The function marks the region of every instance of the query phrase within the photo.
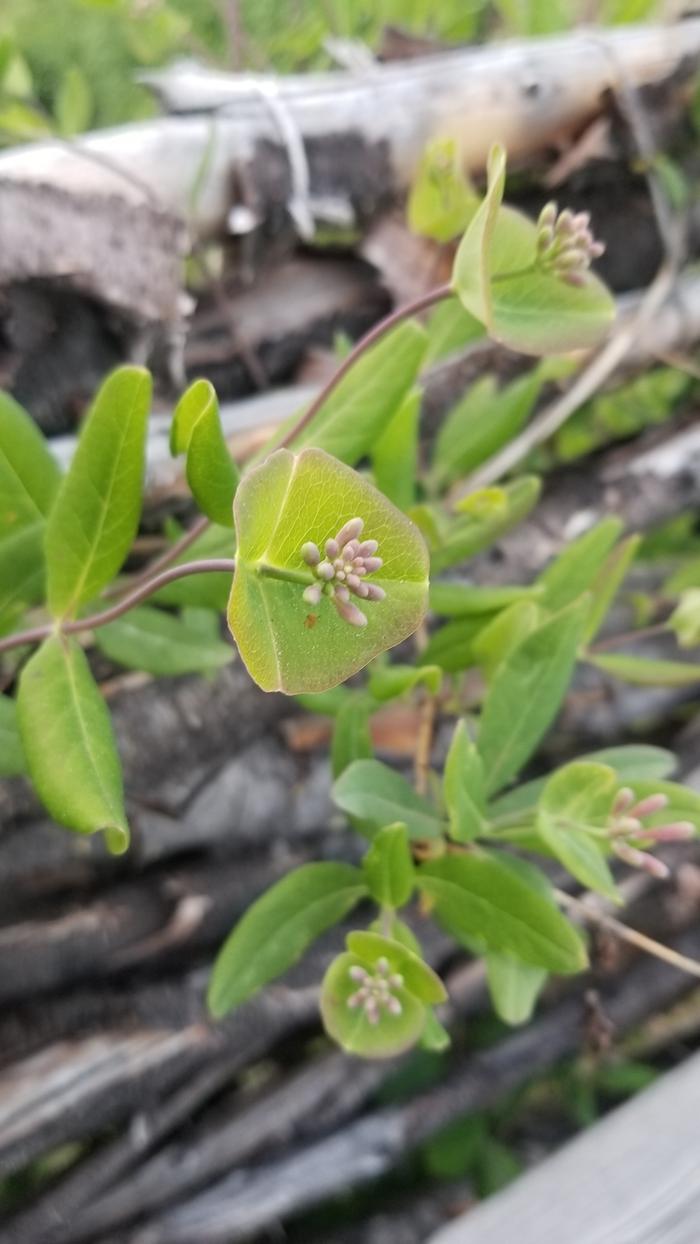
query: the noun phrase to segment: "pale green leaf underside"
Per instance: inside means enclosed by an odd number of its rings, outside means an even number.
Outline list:
[[[98,647],[112,660],[128,668],[142,670],[155,676],[172,676],[198,672],[207,673],[230,663],[235,654],[232,648],[217,636],[204,638],[201,631],[184,620],[151,606],[142,606],[131,610],[122,618],[98,630],[95,637]]]
[[[283,690],[288,693],[323,691],[341,683],[368,663],[373,657],[414,633],[427,609],[428,554],[418,529],[363,477],[319,449],[307,449],[296,455],[281,449],[244,477],[237,492],[234,508],[238,541],[237,563],[228,614],[229,624],[242,657],[252,677],[265,690]],[[357,516],[364,518],[363,538],[377,539],[384,565],[371,579],[387,592],[384,601],[360,603],[369,623],[360,629],[341,619],[331,601],[324,597],[312,610],[303,598],[303,584],[262,576],[257,569],[261,563],[298,572],[309,572],[300,553],[305,542],[314,541],[321,549],[346,521]]]

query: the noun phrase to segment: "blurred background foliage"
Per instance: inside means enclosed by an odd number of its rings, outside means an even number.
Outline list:
[[[656,0],[2,0],[0,7],[0,145],[57,134],[67,138],[84,130],[142,119],[156,112],[156,104],[137,80],[139,71],[167,63],[176,57],[193,57],[216,65],[245,70],[286,72],[325,69],[333,64],[328,40],[358,40],[377,51],[386,26],[398,26],[405,32],[450,44],[511,36],[540,35],[568,29],[578,22],[626,23],[653,17],[661,7]]]

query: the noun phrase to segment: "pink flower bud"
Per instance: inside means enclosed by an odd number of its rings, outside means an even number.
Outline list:
[[[334,601],[337,611],[341,618],[350,624],[359,628],[367,625],[367,618],[358,607],[351,602],[339,598],[339,592],[335,593]]]
[[[659,879],[667,879],[671,872],[664,863],[648,852],[644,852],[632,847],[625,843],[615,843],[613,849],[616,855],[631,866],[642,870]]]
[[[335,538],[336,541],[341,548],[349,541],[357,538],[361,533],[364,526],[364,522],[362,518],[357,517],[350,520],[340,529]]]
[[[383,565],[383,559],[379,557],[373,556],[365,559],[365,567],[367,574],[371,574],[379,570]]]
[[[695,838],[695,826],[689,822],[679,821],[648,830],[648,836],[653,838],[658,843],[680,841],[686,841]]]
[[[613,804],[613,814],[618,815],[628,810],[633,805],[635,798],[633,790],[628,787],[623,787],[618,791]]]
[[[370,539],[361,543],[357,551],[360,557],[368,557],[373,555],[376,553],[379,546],[377,540]]]
[[[320,602],[322,594],[322,587],[318,584],[312,584],[304,590],[303,595],[304,601],[311,605],[318,605]]]
[[[362,584],[366,589],[366,598],[372,601],[380,601],[384,599],[386,595],[385,591],[377,584],[373,584]],[[365,595],[365,592],[360,594]]]
[[[325,552],[327,557],[331,560],[333,560],[339,556],[340,552],[340,547],[338,543],[335,539],[327,539],[325,546]]]
[[[315,566],[320,562],[321,556],[320,552],[316,544],[310,541],[302,545],[301,554],[303,559],[309,566]]]
[[[667,796],[662,793],[657,793],[646,797],[639,801],[631,810],[631,815],[639,819],[662,810],[667,806],[669,801]]]
[[[319,577],[329,582],[335,577],[336,571],[334,566],[329,561],[322,561],[316,568],[316,572]]]

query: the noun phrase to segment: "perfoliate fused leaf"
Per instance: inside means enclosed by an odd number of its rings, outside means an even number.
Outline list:
[[[282,448],[243,478],[236,494],[234,509],[238,549],[235,575],[228,613],[229,626],[251,676],[265,690],[282,690],[288,693],[324,691],[345,680],[379,654],[412,634],[426,613],[428,591],[428,553],[416,526],[358,473],[321,450],[309,448],[296,455]],[[362,564],[356,574],[349,562],[354,557]]]
[[[466,309],[484,323],[493,337],[516,350],[533,354],[550,354],[595,346],[604,335],[614,315],[614,302],[604,285],[589,271],[578,273],[575,283],[537,263],[538,228],[519,212],[502,205],[505,182],[505,151],[496,145],[489,158],[487,194],[466,230],[456,256],[453,273],[453,286]]]

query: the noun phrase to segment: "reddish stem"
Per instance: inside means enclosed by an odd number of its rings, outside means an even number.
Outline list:
[[[55,633],[72,634],[88,630],[93,630],[114,620],[171,582],[193,574],[216,572],[233,574],[236,562],[232,559],[205,559],[184,564],[165,571],[137,587],[108,609],[70,622],[45,624],[26,631],[15,633],[0,639],[0,653],[19,647],[40,642]]]

